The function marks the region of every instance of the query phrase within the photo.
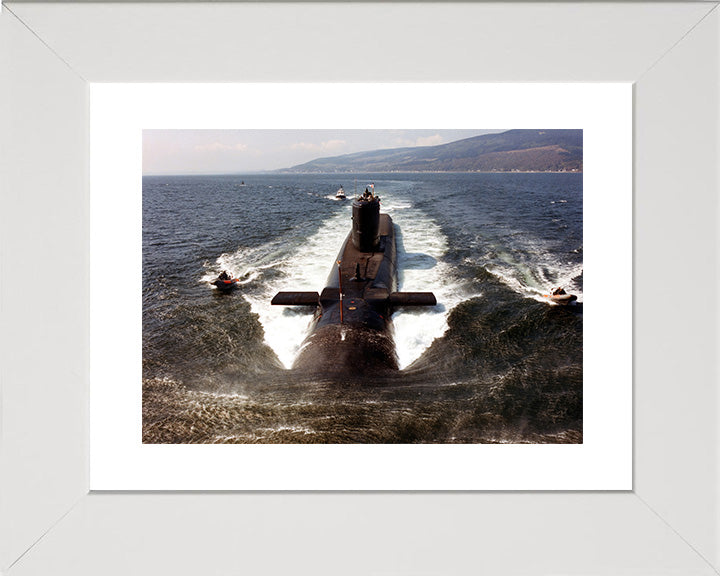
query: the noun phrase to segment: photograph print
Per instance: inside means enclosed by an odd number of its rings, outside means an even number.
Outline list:
[[[145,444],[273,443],[277,444],[336,443],[385,444],[443,443],[578,444],[583,442],[583,135],[582,129],[212,130],[143,130],[142,225],[142,439]]]

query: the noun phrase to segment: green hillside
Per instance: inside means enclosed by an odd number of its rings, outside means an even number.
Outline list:
[[[583,171],[583,130],[548,129],[544,130],[510,130],[502,133],[482,135],[445,144],[433,146],[379,150],[318,159],[280,171],[292,173],[376,172],[406,172],[479,171],[483,172],[500,171]]]

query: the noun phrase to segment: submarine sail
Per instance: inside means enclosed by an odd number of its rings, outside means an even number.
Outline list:
[[[321,373],[346,373],[363,374],[367,372],[398,369],[398,361],[394,343],[391,316],[395,308],[403,306],[433,306],[438,303],[432,292],[397,292],[397,257],[394,227],[389,214],[380,213],[380,199],[366,188],[365,194],[356,198],[352,206],[352,229],[342,246],[322,292],[279,292],[270,303],[276,305],[315,305],[316,309],[307,336],[293,365],[293,369]]]

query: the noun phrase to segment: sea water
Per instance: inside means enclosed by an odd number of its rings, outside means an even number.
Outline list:
[[[151,442],[582,442],[583,214],[582,173],[394,174],[151,176],[143,177],[143,440]],[[429,309],[398,310],[393,316],[394,335],[401,369],[396,375],[377,380],[302,378],[289,369],[307,332],[313,309],[270,306],[270,298],[280,290],[321,291],[351,225],[351,206],[356,178],[359,193],[372,181],[384,212],[390,214],[396,227],[400,290],[435,292],[439,305]],[[578,296],[578,305],[565,307],[550,305],[544,295],[557,285]],[[209,284],[223,270],[240,280],[238,290],[222,295]],[[334,199],[339,185],[344,185],[349,200]]]

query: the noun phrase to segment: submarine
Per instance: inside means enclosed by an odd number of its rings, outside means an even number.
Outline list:
[[[435,306],[438,302],[432,292],[397,292],[397,252],[394,226],[390,215],[380,212],[380,198],[374,195],[374,186],[352,202],[352,227],[337,256],[322,292],[278,292],[271,301],[271,305],[300,306],[316,306],[309,328],[292,368],[303,372],[357,375],[398,370],[398,359],[393,338],[392,314],[397,308],[409,306]]]

